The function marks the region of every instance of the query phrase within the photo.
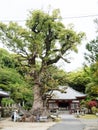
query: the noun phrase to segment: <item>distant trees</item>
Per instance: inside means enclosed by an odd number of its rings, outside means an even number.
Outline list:
[[[90,78],[86,73],[82,67],[81,69],[73,72],[68,73],[66,78],[67,80],[66,81],[68,82],[69,86],[70,86],[76,90],[80,92],[81,92],[85,93],[86,87],[86,86],[90,81],[91,79]]]
[[[86,48],[88,51],[89,52],[85,54],[85,57],[87,61],[88,61],[90,65],[89,69],[85,69],[89,76],[90,78],[91,76],[91,79],[89,83],[88,85],[87,83],[86,91],[89,95],[89,96],[93,98],[93,97],[98,99],[98,36],[96,36],[96,38],[88,43],[87,42]],[[98,28],[98,20],[95,20],[95,22]],[[98,33],[98,30],[97,31]]]
[[[10,96],[14,101],[14,102],[18,103],[22,103],[24,101],[26,105],[28,103],[32,105],[31,100],[33,99],[32,96],[32,90],[29,83],[26,80],[19,72],[20,68],[19,70],[18,62],[16,62],[17,60],[15,57],[15,55],[11,54],[7,51],[3,49],[0,49],[0,88],[1,88],[6,91],[10,92]]]
[[[85,66],[80,70],[78,70],[74,72],[69,73],[67,77],[68,81],[68,84],[74,88],[75,89],[79,91],[84,92],[86,93],[88,98],[91,99],[97,99],[98,101],[98,36],[96,36],[96,38],[92,40],[88,43],[87,42],[86,47],[87,53],[84,54],[84,56],[87,62]],[[98,20],[95,20],[95,22],[97,26],[97,34],[98,32]],[[89,63],[89,67],[88,65]]]

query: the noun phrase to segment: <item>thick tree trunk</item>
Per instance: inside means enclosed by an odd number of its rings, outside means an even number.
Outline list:
[[[39,78],[40,80],[39,76],[41,76],[35,73],[35,77],[34,75],[35,79],[34,77],[35,81],[35,85],[33,87],[33,95],[34,97],[33,104],[31,112],[35,115],[37,116],[38,115],[45,115],[47,112],[46,106],[44,105],[44,101],[42,97],[44,96],[41,94],[41,90],[42,92],[41,88],[42,89],[41,87],[40,84],[39,80],[40,82]]]
[[[36,111],[44,109],[43,108],[43,102],[42,97],[40,92],[40,88],[38,84],[35,84],[33,89],[34,99],[33,105],[32,108],[33,113]]]
[[[43,102],[41,92],[40,94],[40,89],[41,89],[39,85],[37,84],[35,84],[33,89],[34,97],[33,105],[31,111],[33,115],[38,116],[42,115],[43,116],[49,116],[49,113],[46,107]]]

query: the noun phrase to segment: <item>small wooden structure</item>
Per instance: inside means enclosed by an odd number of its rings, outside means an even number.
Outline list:
[[[0,118],[3,117],[4,117],[4,110],[1,103],[2,99],[2,98],[9,97],[9,94],[1,89],[0,90]]]
[[[69,113],[73,113],[80,109],[80,101],[83,99],[85,99],[86,95],[77,91],[72,88],[68,86],[66,90],[66,93],[62,93],[61,91],[55,90],[54,90],[52,94],[52,98],[48,100],[48,109],[51,111],[59,110],[62,111],[69,111]],[[62,88],[65,86],[60,86],[60,88]]]
[[[9,97],[9,93],[6,92],[1,89],[0,90],[0,107],[1,105],[2,98]]]

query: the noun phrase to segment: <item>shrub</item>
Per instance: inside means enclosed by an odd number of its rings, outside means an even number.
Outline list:
[[[3,98],[1,104],[2,102],[3,107],[4,106],[8,105],[7,106],[10,104],[10,105],[14,104],[14,103],[13,99],[7,98]]]
[[[94,105],[91,109],[93,114],[96,114],[98,111],[98,110]]]
[[[95,101],[89,101],[87,105],[88,105],[89,108],[96,107],[97,107],[97,102]]]

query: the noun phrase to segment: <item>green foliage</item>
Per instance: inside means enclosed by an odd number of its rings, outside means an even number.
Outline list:
[[[18,55],[13,54],[8,52],[7,50],[0,48],[0,68],[6,68],[4,67],[10,68],[14,68],[12,69],[16,68],[14,69],[18,71],[16,72],[18,72],[22,75],[24,75],[27,71],[27,67],[23,68],[25,67],[21,66],[21,63],[18,61],[23,58]]]
[[[13,99],[7,98],[3,98],[1,103],[2,103],[3,106],[7,106],[6,105],[8,106],[11,105],[15,103]]]
[[[58,84],[58,82],[57,78],[59,78],[59,82],[64,85],[65,77],[64,77],[63,81],[60,81],[60,76],[56,77],[56,76],[52,74],[52,70],[49,67],[53,65],[59,61],[61,59],[65,60],[64,61],[69,63],[69,58],[68,60],[67,55],[72,51],[78,52],[77,51],[77,47],[81,42],[84,37],[84,33],[81,32],[77,33],[72,26],[66,27],[64,25],[61,21],[60,11],[57,9],[50,13],[51,14],[41,11],[43,10],[37,10],[31,11],[29,16],[26,22],[26,24],[25,28],[24,28],[20,26],[16,23],[11,22],[7,25],[3,23],[0,23],[0,39],[4,45],[10,49],[12,51],[18,54],[19,58],[18,57],[19,67],[18,67],[20,70],[20,64],[22,67],[22,71],[18,71],[25,75],[25,77],[29,76],[29,81],[33,80],[32,81],[32,86],[37,84],[41,89],[43,93],[47,90],[51,89],[55,88]],[[19,87],[19,83],[15,83],[17,90],[21,91],[23,91],[19,89],[24,87],[24,82],[22,82],[21,87]],[[23,98],[21,94],[22,93],[17,93],[18,98]],[[39,60],[39,65],[38,63]]]
[[[52,14],[50,15],[47,13],[42,12],[44,11],[39,10],[35,10],[32,12],[30,12],[30,14],[26,22],[27,29],[25,29],[17,24],[18,23],[14,23],[10,22],[9,25],[6,25],[2,23],[0,23],[0,32],[1,36],[0,38],[5,45],[11,50],[17,53],[22,55],[23,57],[27,57],[26,59],[28,62],[30,66],[35,65],[35,61],[38,57],[42,60],[42,64],[44,62],[49,65],[57,62],[60,58],[65,59],[61,57],[65,55],[66,52],[66,54],[71,50],[76,51],[77,45],[82,42],[80,41],[83,39],[84,33],[76,33],[73,29],[73,28],[68,27],[70,28],[65,27],[61,21],[60,17],[60,13],[58,10],[54,10]]]
[[[87,84],[86,91],[90,97],[95,98],[95,99],[98,98],[98,36],[96,36],[96,38],[92,40],[88,43],[87,42],[86,48],[88,52],[85,54],[85,57],[86,59],[89,63],[90,64],[89,71],[87,71],[87,72],[89,76],[90,78],[91,76],[91,81]],[[98,20],[95,20],[95,22],[98,28]],[[98,29],[97,32],[98,34]]]
[[[88,51],[88,53],[85,53],[85,59],[90,63],[96,63],[94,62],[98,61],[98,37],[96,37],[96,39],[91,41],[90,43],[87,43],[86,48]]]
[[[85,93],[86,83],[87,85],[90,81],[90,77],[85,73],[86,72],[82,69],[74,72],[68,73],[67,77],[67,81],[69,85],[70,86],[79,91]]]
[[[32,92],[30,88],[28,83],[26,83],[26,82],[20,74],[15,70],[10,68],[11,69],[6,68],[2,69],[1,67],[0,69],[0,73],[1,71],[0,76],[0,88],[2,88],[2,89],[10,92],[11,98],[15,100],[17,103],[19,100],[23,100],[27,101],[28,99],[28,97],[32,96]]]
[[[92,98],[93,98],[97,99],[98,95],[98,84],[97,86],[94,82],[90,82],[92,83],[87,84],[86,88],[86,92],[88,95],[89,96]]]
[[[89,96],[97,98],[95,97],[98,97],[98,63],[97,59],[98,61],[97,56],[97,51],[95,50],[89,50],[91,55],[89,55],[89,59],[91,59],[91,61],[89,60],[91,64],[90,63],[90,67],[87,67],[90,69],[85,69],[87,73],[91,80],[90,81],[86,86],[86,92],[87,92]],[[94,47],[97,48],[98,47],[98,43],[95,44],[96,45],[93,44],[92,46],[92,43],[91,45],[93,49],[93,46],[94,45]],[[95,47],[95,45],[97,46]]]
[[[43,94],[51,90],[52,89],[56,88],[58,85],[58,79],[54,78],[54,74],[56,70],[57,72],[57,68],[52,66],[48,66],[50,67],[44,68],[46,69],[42,72],[40,77],[41,79],[40,78],[42,85],[42,94]]]
[[[32,91],[32,90],[28,81],[29,80],[26,80],[23,76],[23,75],[24,74],[20,75],[20,71],[21,69],[20,70],[19,65],[16,58],[15,60],[14,57],[16,57],[16,55],[11,54],[5,50],[4,49],[0,49],[1,50],[0,53],[0,62],[1,60],[0,65],[0,88],[1,88],[6,91],[9,91],[10,93],[11,100],[8,99],[3,99],[3,103],[5,104],[5,102],[8,103],[10,103],[10,101],[13,100],[18,103],[19,102],[20,102],[24,101],[25,103],[30,102],[33,100]],[[22,70],[21,73],[24,73],[23,72]],[[9,62],[6,61],[10,60],[9,61]]]
[[[91,109],[93,114],[96,114],[98,111],[98,107],[97,109],[94,105]]]
[[[58,68],[54,69],[54,72],[53,75],[54,75],[54,79],[58,80],[58,84],[63,86],[67,84],[67,73],[62,70],[59,70]],[[52,72],[53,72],[53,71]]]
[[[0,67],[2,67],[2,68],[6,66],[6,67],[13,68],[14,66],[13,59],[12,59],[10,54],[5,50],[4,49],[0,49]]]

